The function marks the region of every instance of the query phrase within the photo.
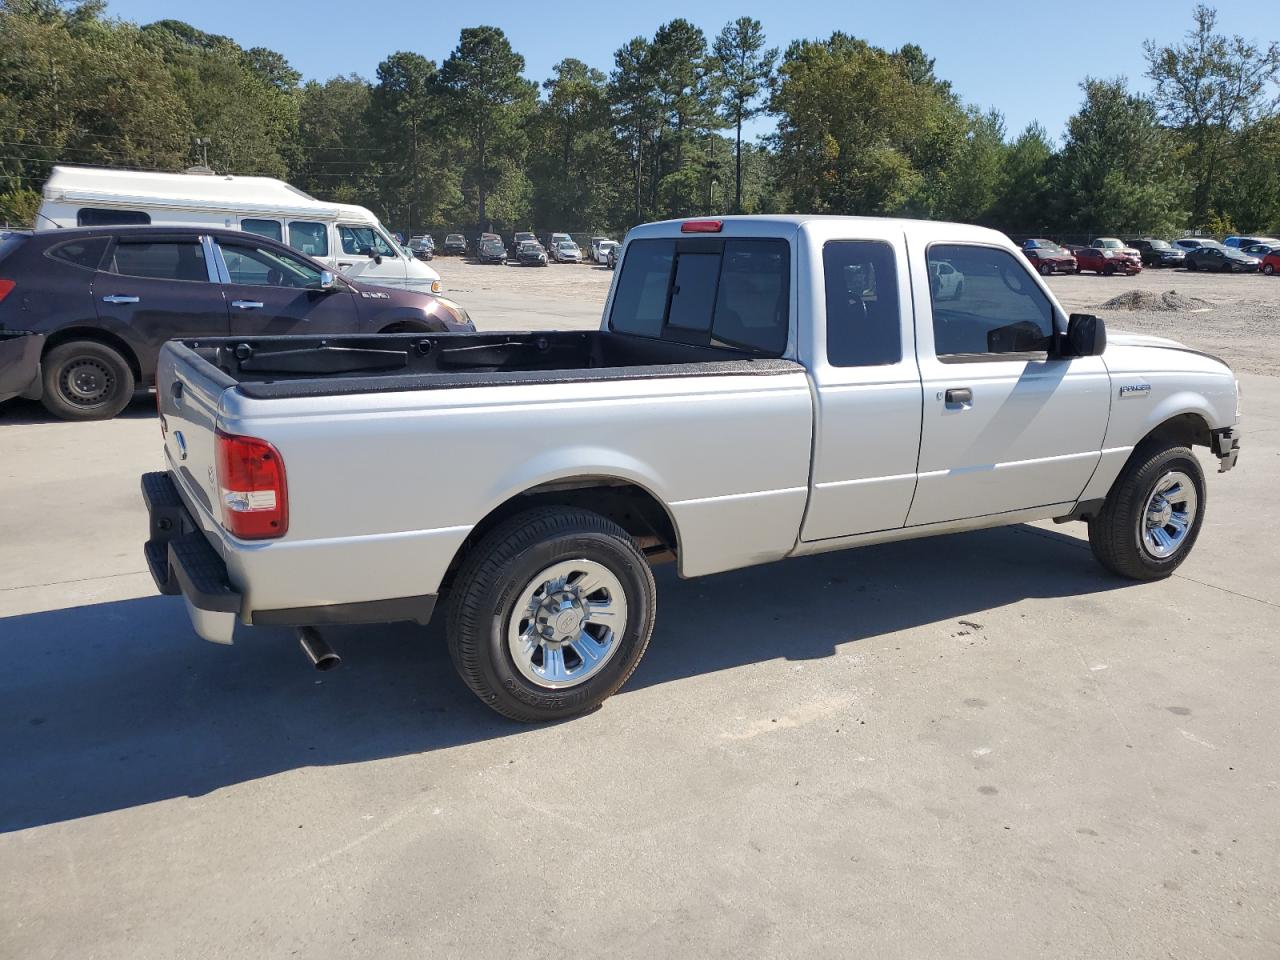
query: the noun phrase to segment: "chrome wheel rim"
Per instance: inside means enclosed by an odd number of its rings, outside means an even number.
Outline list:
[[[64,366],[59,379],[64,397],[76,405],[89,406],[101,403],[114,389],[115,377],[107,365],[93,358],[80,358]]]
[[[606,566],[585,558],[554,563],[533,577],[518,596],[507,627],[508,647],[515,666],[525,679],[542,688],[559,689],[580,685],[599,673],[616,653],[627,624],[627,602],[621,582]]]
[[[1194,483],[1186,473],[1172,470],[1157,481],[1148,497],[1139,522],[1139,538],[1141,547],[1155,559],[1168,559],[1182,547],[1194,523],[1198,506],[1198,498]]]

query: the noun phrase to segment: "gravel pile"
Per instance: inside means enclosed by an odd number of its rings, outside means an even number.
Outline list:
[[[1183,312],[1209,309],[1212,305],[1207,301],[1199,298],[1186,296],[1175,291],[1169,291],[1159,294],[1146,290],[1128,290],[1100,304],[1102,309],[1115,310],[1169,312]]]

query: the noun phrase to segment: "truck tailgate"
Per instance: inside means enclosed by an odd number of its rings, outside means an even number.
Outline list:
[[[198,519],[207,530],[219,525],[218,494],[215,467],[215,442],[220,396],[232,383],[220,370],[191,356],[180,356],[167,346],[161,352],[157,367],[156,386],[167,464],[181,491],[185,493]]]

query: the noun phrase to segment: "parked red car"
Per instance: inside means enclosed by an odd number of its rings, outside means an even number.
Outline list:
[[[1080,247],[1073,250],[1076,258],[1078,272],[1090,271],[1107,276],[1120,272],[1130,275],[1141,273],[1142,267],[1140,252],[1123,244],[1120,240],[1113,238],[1098,238],[1088,247]]]
[[[1051,240],[1043,239],[1029,239],[1022,243],[1020,250],[1041,275],[1047,276],[1057,273],[1074,273],[1077,269],[1077,260],[1072,254]]]
[[[1262,259],[1261,269],[1264,274],[1269,276],[1273,276],[1280,272],[1280,249],[1274,249]]]

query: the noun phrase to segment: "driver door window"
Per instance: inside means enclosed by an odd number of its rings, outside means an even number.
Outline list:
[[[302,260],[271,248],[234,244],[219,244],[225,262],[231,283],[240,285],[316,289],[320,286],[320,270]]]
[[[1054,328],[1052,305],[1021,262],[1007,251],[991,247],[935,244],[928,251],[930,292],[932,303],[935,355],[945,362],[962,362],[967,359],[1000,359],[1000,355],[1015,354],[1025,360],[1028,353],[1045,353],[1052,347]]]

